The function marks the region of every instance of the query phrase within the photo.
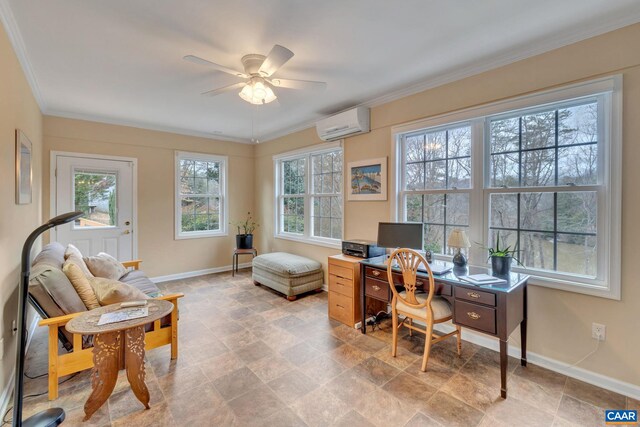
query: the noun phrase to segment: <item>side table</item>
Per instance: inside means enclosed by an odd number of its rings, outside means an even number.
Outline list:
[[[75,334],[94,335],[93,352],[94,367],[92,373],[92,391],[84,406],[85,416],[84,421],[89,420],[94,413],[101,407],[111,394],[116,384],[119,370],[126,368],[127,378],[136,397],[148,410],[150,396],[145,381],[145,368],[144,364],[145,346],[145,325],[154,322],[171,313],[173,309],[173,304],[167,301],[150,299],[147,304],[149,315],[145,317],[99,326],[97,324],[102,314],[121,310],[119,303],[102,307],[88,311],[70,320],[65,326],[68,331]]]
[[[252,258],[257,256],[257,251],[255,248],[245,249],[241,249],[235,248],[233,253],[232,260],[232,276],[235,276],[235,272],[239,271],[238,270],[238,256],[241,255],[252,255]]]

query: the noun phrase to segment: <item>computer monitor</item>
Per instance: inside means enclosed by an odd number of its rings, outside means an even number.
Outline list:
[[[419,223],[399,223],[379,222],[378,231],[377,245],[382,247],[391,248],[407,248],[419,250],[423,250],[423,224]]]

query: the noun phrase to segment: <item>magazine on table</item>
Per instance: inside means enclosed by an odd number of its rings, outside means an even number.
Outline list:
[[[146,317],[148,316],[148,307],[138,307],[134,308],[130,308],[113,312],[102,314],[96,326],[100,326],[108,324],[121,322],[134,319]]]
[[[474,274],[476,275],[460,276],[459,279],[460,279],[476,285],[493,284],[506,284],[507,282],[506,280],[499,278],[486,274]]]

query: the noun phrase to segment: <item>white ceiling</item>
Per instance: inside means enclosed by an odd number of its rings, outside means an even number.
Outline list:
[[[134,0],[0,0],[0,12],[44,113],[193,134],[247,141],[256,135],[263,141],[308,126],[319,118],[358,104],[375,104],[443,82],[468,75],[639,21],[640,11],[638,0],[492,0],[474,1],[452,0],[334,0],[312,1],[288,0]],[[240,81],[236,77],[183,61],[183,55],[194,54],[229,67],[242,70],[240,59],[246,53],[266,54],[276,42],[292,50],[296,55],[276,73],[276,77],[326,81],[329,87],[321,92],[277,89],[280,105],[250,106],[233,91],[216,97],[201,97],[201,92]]]

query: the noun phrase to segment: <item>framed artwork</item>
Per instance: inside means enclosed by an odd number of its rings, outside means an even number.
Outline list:
[[[374,201],[387,200],[387,157],[353,162],[348,163],[348,180],[349,184],[348,191],[348,200],[359,201]]]
[[[16,131],[16,204],[30,204],[32,201],[32,143],[23,132],[18,129]]]

